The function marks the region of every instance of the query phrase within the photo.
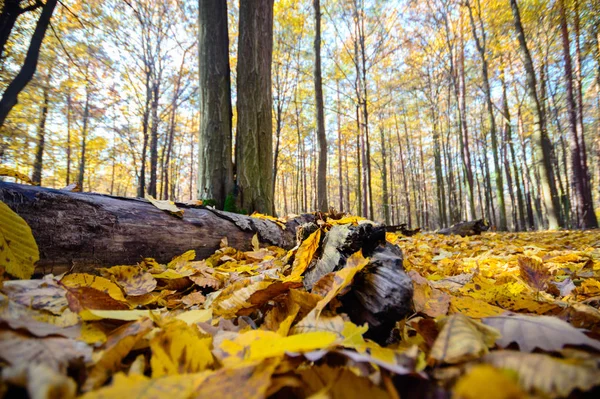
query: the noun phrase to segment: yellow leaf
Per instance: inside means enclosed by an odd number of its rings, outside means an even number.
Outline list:
[[[118,285],[122,287],[126,294],[130,296],[137,296],[146,294],[153,291],[156,287],[157,283],[154,277],[149,273],[137,266],[115,266],[107,269],[100,269],[100,273],[106,276],[110,276]]]
[[[472,318],[482,318],[492,316],[499,315],[505,312],[505,310],[499,307],[491,305],[486,302],[467,296],[462,297],[452,296],[450,302],[449,313],[452,314],[459,313]]]
[[[344,329],[344,320],[340,315],[330,316],[319,315],[315,308],[309,313],[290,330],[290,334],[299,334],[311,332],[317,332],[324,331],[336,334],[339,340],[342,340],[344,337],[342,333]]]
[[[366,323],[362,326],[358,326],[351,322],[346,321],[344,324],[344,328],[342,332],[344,339],[342,343],[343,346],[355,348],[359,348],[365,345],[365,341],[362,335],[367,332],[368,328],[368,324]]]
[[[4,268],[8,274],[21,279],[29,279],[34,272],[35,264],[39,259],[39,253],[38,248],[30,228],[25,221],[17,214],[10,209],[4,202],[0,201],[0,267]]]
[[[11,168],[4,166],[0,165],[0,176],[12,177],[16,179],[20,180],[26,183],[34,185],[34,184],[28,176]]]
[[[431,349],[429,356],[430,362],[438,364],[454,364],[469,360],[477,359],[488,352],[488,348],[494,346],[496,340],[500,335],[496,329],[482,324],[471,319],[461,314],[456,314],[442,319],[438,323],[442,328]]]
[[[215,315],[234,317],[240,310],[253,307],[254,305],[249,302],[250,297],[258,291],[265,289],[271,285],[274,281],[260,281],[254,282],[251,279],[241,280],[225,288],[212,304]]]
[[[84,287],[90,287],[106,293],[115,300],[124,302],[126,301],[122,291],[116,284],[103,277],[91,275],[83,273],[72,273],[64,276],[60,281],[61,284],[67,287],[75,288]]]
[[[182,273],[186,266],[195,259],[196,255],[195,250],[189,250],[181,255],[177,256],[170,261],[167,266],[169,269],[173,269],[180,273]]]
[[[257,233],[253,236],[252,241],[252,246],[254,251],[259,251],[260,249],[260,245],[258,237],[258,233]]]
[[[230,365],[235,364],[241,360],[248,361],[252,361],[281,356],[288,352],[303,352],[327,348],[337,340],[337,335],[330,332],[311,332],[283,337],[274,332],[262,330],[251,330],[244,333],[240,334],[233,340],[225,340],[221,345],[221,349],[231,356],[224,358],[224,365]]]
[[[79,338],[80,340],[92,345],[105,343],[107,338],[106,333],[99,327],[93,323],[87,322],[83,324],[81,330],[81,334]]]
[[[91,320],[108,319],[126,321],[134,321],[144,317],[151,317],[152,313],[156,312],[158,311],[142,310],[98,310],[88,309],[86,312],[87,315],[92,316],[88,318],[82,314],[85,320]]]
[[[351,283],[355,275],[360,271],[368,264],[368,260],[364,258],[360,250],[349,257],[345,266],[345,267],[335,273],[331,290],[326,295],[323,299],[318,302],[315,308],[317,312],[317,317],[329,302],[334,298],[346,287]]]
[[[297,251],[292,267],[291,274],[283,281],[297,281],[301,280],[301,276],[308,267],[313,257],[319,246],[321,234],[321,230],[319,228],[311,234],[302,242]]]
[[[450,295],[432,286],[428,280],[422,277],[419,273],[414,270],[412,270],[408,273],[413,281],[413,301],[416,312],[424,314],[433,318],[446,315],[447,314],[451,299]]]
[[[476,365],[465,375],[458,380],[453,390],[453,397],[464,399],[477,399],[485,397],[491,399],[511,399],[526,398],[527,396],[521,389],[518,384],[505,373],[489,365]]]
[[[317,394],[331,398],[355,398],[386,399],[390,397],[387,392],[365,377],[359,377],[348,368],[342,367],[334,368],[327,365],[320,365],[295,372],[303,380],[303,393],[302,397],[307,397],[311,395]]]
[[[85,391],[97,388],[103,384],[114,372],[118,371],[121,366],[123,358],[125,358],[143,336],[147,334],[153,326],[153,322],[146,317],[145,319],[130,323],[124,325],[112,332],[105,343],[101,356],[90,371],[87,379],[84,384],[83,389]]]
[[[286,220],[284,219],[280,219],[275,217],[254,212],[251,216],[251,217],[271,221],[277,224],[282,230],[286,230]]]
[[[336,225],[351,224],[355,225],[362,221],[367,220],[363,217],[357,216],[347,216],[336,220],[329,218],[327,219],[327,223],[332,225]]]
[[[164,399],[167,393],[172,399],[179,398],[189,398],[207,377],[210,373],[204,372],[193,374],[183,374],[151,379],[145,376],[138,374],[132,374],[128,376],[122,373],[118,373],[114,377],[111,385],[92,392],[89,392],[82,396],[81,399],[111,399],[118,398],[141,399]]]
[[[199,309],[193,310],[186,311],[176,316],[175,319],[183,321],[188,324],[195,324],[201,322],[206,322],[212,318],[212,309]]]
[[[213,364],[214,360],[210,349],[212,341],[212,337],[202,337],[197,328],[193,325],[189,325],[182,321],[177,320],[166,325],[150,342],[150,346],[152,353],[151,361],[152,375],[153,378],[184,373],[194,373],[205,370]]]
[[[145,197],[149,202],[157,208],[161,210],[167,211],[173,215],[183,219],[184,210],[178,208],[172,201],[164,200],[158,200],[150,195],[146,194]]]

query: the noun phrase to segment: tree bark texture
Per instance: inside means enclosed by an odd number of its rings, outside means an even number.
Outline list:
[[[40,251],[40,259],[36,267],[36,273],[52,273],[57,274],[70,270],[77,272],[88,272],[100,267],[138,263],[145,257],[155,258],[158,262],[164,263],[188,250],[195,250],[198,259],[206,258],[219,249],[221,239],[227,237],[230,246],[244,250],[251,250],[252,237],[257,234],[261,243],[279,246],[290,250],[296,243],[296,228],[303,223],[315,220],[312,215],[302,215],[288,222],[285,230],[270,221],[227,212],[223,212],[203,207],[193,207],[177,204],[185,212],[181,219],[155,207],[146,200],[138,198],[127,198],[96,194],[72,192],[11,183],[0,182],[0,199],[23,218],[30,226]]]
[[[240,208],[250,213],[254,211],[269,214],[273,213],[273,191],[272,170],[273,166],[271,65],[273,45],[273,0],[240,1],[237,77],[237,110],[238,114],[236,156],[236,175],[239,188],[239,200]]]
[[[215,200],[218,207],[222,208],[228,194],[233,193],[232,134],[231,126],[232,120],[231,91],[229,57],[229,44],[227,18],[227,0],[199,0],[199,72],[200,114],[199,149],[198,198]]]
[[[318,158],[317,196],[318,198],[318,209],[324,212],[328,211],[327,184],[327,141],[325,127],[321,64],[321,21],[320,0],[313,0],[313,5],[315,17],[315,28],[314,49],[315,53],[314,72],[314,80],[317,117]]]

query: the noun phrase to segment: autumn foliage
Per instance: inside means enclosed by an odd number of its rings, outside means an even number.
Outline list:
[[[107,398],[120,397],[155,398],[168,396],[180,398],[349,397],[420,397],[433,394],[466,398],[491,397],[559,397],[591,391],[600,383],[598,363],[600,325],[599,232],[489,233],[473,237],[418,234],[410,238],[388,232],[386,240],[402,248],[405,268],[414,283],[413,314],[397,322],[385,344],[363,338],[370,326],[355,324],[340,310],[341,300],[360,273],[369,273],[367,260],[360,251],[349,257],[344,268],[321,277],[308,293],[302,283],[304,275],[313,268],[323,242],[322,238],[335,224],[369,223],[356,217],[320,220],[319,228],[291,251],[261,244],[255,236],[252,250],[243,252],[228,246],[227,238],[211,257],[197,261],[194,250],[186,252],[164,265],[148,258],[135,265],[121,265],[98,270],[98,275],[71,273],[34,279],[11,280],[31,275],[37,249],[28,226],[0,202],[2,220],[15,223],[12,229],[0,228],[2,264],[5,273],[0,300],[0,357],[2,361],[2,392],[9,396],[24,388],[33,398]]]

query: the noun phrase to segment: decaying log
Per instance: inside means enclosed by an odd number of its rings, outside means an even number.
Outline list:
[[[489,224],[483,219],[479,219],[472,221],[467,221],[455,224],[451,227],[442,229],[436,232],[439,234],[446,235],[450,235],[454,234],[459,235],[463,237],[467,236],[478,235],[490,228]]]
[[[322,249],[305,274],[304,286],[309,291],[319,279],[328,273],[339,270],[346,266],[347,257],[361,249],[364,256],[369,258],[369,264],[356,275],[348,292],[341,297],[342,307],[341,311],[348,314],[353,322],[360,325],[368,323],[369,329],[365,336],[383,344],[388,339],[396,321],[401,320],[412,312],[413,280],[404,272],[402,252],[399,247],[386,242],[385,237],[386,227],[366,223],[357,226],[341,225],[334,225],[323,239]]]
[[[89,272],[99,267],[134,264],[146,257],[154,258],[159,262],[163,263],[188,250],[195,249],[198,260],[210,256],[219,248],[221,239],[227,237],[229,245],[244,250],[250,250],[253,235],[257,233],[261,243],[266,243],[289,249],[296,244],[296,226],[315,220],[312,215],[303,215],[288,222],[285,229],[270,221],[216,210],[206,207],[193,207],[182,204],[176,205],[185,211],[181,219],[157,208],[144,199],[119,197],[88,193],[79,193],[4,182],[0,182],[0,199],[25,220],[31,228],[40,251],[40,260],[36,267],[36,273],[52,273],[57,274],[70,270],[77,272]]]

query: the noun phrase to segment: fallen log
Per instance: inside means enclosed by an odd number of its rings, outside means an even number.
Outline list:
[[[120,197],[90,193],[79,193],[12,183],[0,182],[0,199],[25,220],[31,228],[40,252],[40,259],[36,266],[36,274],[61,273],[70,270],[77,272],[93,272],[96,268],[117,265],[135,264],[146,257],[154,258],[162,264],[188,250],[195,250],[198,259],[206,258],[219,249],[221,240],[226,236],[229,245],[244,250],[251,249],[252,236],[258,234],[260,242],[289,249],[296,245],[296,229],[300,224],[315,220],[313,215],[303,215],[287,222],[285,230],[272,221],[212,209],[176,203],[178,207],[184,210],[183,218],[179,218],[157,208],[145,199]]]
[[[441,229],[436,233],[444,235],[450,235],[454,234],[459,235],[463,237],[467,236],[478,235],[490,228],[489,224],[483,219],[477,219],[479,220],[461,222],[447,228]]]

